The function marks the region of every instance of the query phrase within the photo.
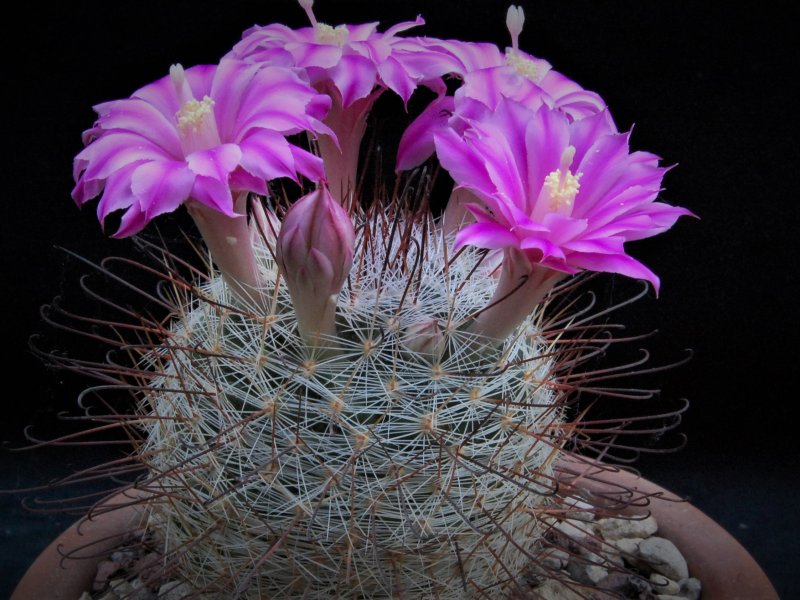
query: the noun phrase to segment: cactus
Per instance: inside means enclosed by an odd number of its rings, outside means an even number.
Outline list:
[[[532,553],[531,542],[546,529],[540,519],[553,492],[552,464],[560,451],[563,399],[557,388],[553,348],[541,337],[540,313],[533,314],[501,346],[487,350],[456,326],[485,305],[493,290],[492,268],[474,249],[448,261],[448,240],[432,227],[398,215],[396,222],[359,219],[356,264],[339,296],[337,349],[334,353],[310,350],[299,335],[291,300],[269,244],[261,244],[257,261],[267,290],[275,290],[265,317],[233,309],[234,299],[218,277],[209,279],[198,298],[188,299],[155,355],[156,373],[138,405],[147,430],[139,453],[152,475],[139,486],[168,500],[152,504],[151,522],[187,580],[199,589],[223,594],[233,588],[247,597],[459,598],[468,595],[507,596],[510,574],[521,574]],[[432,320],[436,322],[435,340],[421,353],[407,333]]]
[[[75,200],[82,204],[101,192],[100,217],[124,209],[118,237],[137,233],[154,217],[186,204],[217,266],[205,274],[181,275],[180,261],[160,250],[160,302],[169,316],[118,326],[145,338],[117,344],[135,358],[127,368],[81,367],[136,392],[136,414],[118,419],[130,431],[144,475],[130,485],[142,510],[142,523],[163,559],[151,581],[180,581],[204,598],[498,598],[527,594],[526,577],[554,575],[543,558],[556,545],[577,549],[558,523],[577,501],[559,486],[564,460],[585,424],[570,406],[576,396],[619,371],[580,372],[580,367],[610,343],[570,295],[577,284],[567,276],[586,270],[611,272],[659,283],[655,274],[623,252],[623,242],[660,233],[689,211],[655,201],[665,169],[647,152],[628,153],[627,135],[617,131],[603,102],[517,47],[523,11],[512,6],[508,20],[514,46],[504,54],[492,46],[396,35],[422,20],[377,33],[370,27],[319,24],[307,0],[301,3],[314,26],[294,32],[279,25],[253,29],[218,66],[173,67],[169,76],[123,100],[99,106],[100,119],[86,135],[87,147],[76,159]],[[416,169],[433,153],[456,183],[444,220],[430,212],[432,180],[424,167],[398,176],[395,192],[367,201],[354,186],[359,144],[371,105],[388,89],[406,100],[419,84],[443,94],[410,125],[400,144],[398,170]],[[270,180],[303,175],[317,185],[292,205]],[[464,82],[454,96],[446,96],[441,77],[450,73]],[[315,139],[307,148],[290,135],[303,132]],[[597,393],[626,394],[598,387]]]

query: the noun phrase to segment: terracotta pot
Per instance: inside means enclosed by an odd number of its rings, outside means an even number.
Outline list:
[[[681,551],[689,564],[691,575],[699,579],[703,586],[702,600],[778,600],[778,594],[761,568],[749,554],[730,534],[714,521],[688,502],[677,502],[654,496],[649,507],[659,525],[659,535],[672,541]],[[617,477],[642,493],[675,496],[652,482],[628,473],[619,473]]]
[[[99,564],[117,547],[126,535],[137,528],[141,515],[141,508],[133,503],[137,501],[123,493],[113,497],[95,512],[95,516],[82,518],[55,539],[34,561],[17,586],[10,600],[77,600],[84,591],[90,590]]]
[[[674,494],[647,480],[623,471],[608,471],[606,466],[599,471],[589,466],[570,463],[572,475],[566,478],[570,487],[610,498],[609,502],[630,490],[649,496],[650,504],[645,508],[629,508],[622,512],[633,514],[649,510],[659,523],[659,535],[673,541],[687,559],[691,576],[698,578],[703,584],[702,600],[779,600],[778,594],[759,565],[735,539],[710,518],[687,502],[680,502]],[[116,497],[107,504],[122,506],[98,515],[92,519],[82,519],[67,530],[46,548],[29,569],[16,588],[10,600],[77,600],[83,592],[90,589],[98,565],[129,531],[139,523],[140,509],[131,505],[130,497]],[[86,552],[73,558],[64,558],[64,553],[87,547]]]
[[[619,512],[629,515],[652,513],[659,527],[658,535],[668,539],[676,545],[687,561],[691,575],[702,582],[702,600],[779,600],[779,596],[764,572],[752,557],[727,531],[698,509],[675,494],[637,475],[597,463],[569,460],[560,462],[556,468],[564,485],[581,494],[592,496],[594,502],[604,498],[608,507],[629,503],[631,498],[647,498],[647,505],[631,506]]]

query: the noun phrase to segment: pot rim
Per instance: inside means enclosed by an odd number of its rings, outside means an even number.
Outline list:
[[[672,492],[634,473],[589,460],[572,458],[560,461],[556,468],[562,485],[614,507],[629,505],[620,513],[634,516],[652,513],[659,525],[659,534],[675,543],[688,562],[691,576],[699,579],[703,585],[702,600],[780,600],[777,592],[762,569],[740,543],[710,517]],[[84,591],[91,589],[98,565],[115,549],[126,535],[139,527],[142,515],[142,496],[127,489],[113,496],[96,508],[92,514],[77,521],[54,540],[31,565],[15,589],[10,600],[38,600],[45,597],[54,600],[78,600]],[[630,498],[649,499],[648,503],[630,502]]]

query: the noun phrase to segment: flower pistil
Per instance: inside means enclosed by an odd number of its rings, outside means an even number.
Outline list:
[[[519,49],[519,36],[523,28],[525,17],[522,7],[511,5],[507,13],[506,24],[511,36],[512,47],[506,50],[505,61],[506,65],[516,70],[518,74],[526,78],[534,83],[539,84],[546,74],[547,69],[542,69],[540,65],[534,60],[524,55]]]
[[[221,141],[216,122],[214,111],[214,100],[206,94],[200,101],[194,98],[185,79],[185,73],[183,68],[179,63],[170,67],[170,77],[175,88],[181,104],[180,109],[175,115],[182,149],[187,155],[200,150],[205,150],[220,145]]]

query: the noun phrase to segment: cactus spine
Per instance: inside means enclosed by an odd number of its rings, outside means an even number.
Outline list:
[[[449,241],[435,228],[409,219],[375,226],[361,219],[353,270],[339,297],[337,352],[310,351],[299,336],[288,292],[281,282],[270,242],[261,243],[256,256],[271,304],[263,317],[234,309],[235,301],[219,276],[210,280],[198,298],[188,300],[151,362],[158,372],[139,406],[148,427],[141,453],[152,475],[142,486],[161,498],[152,504],[151,523],[190,584],[198,590],[220,594],[234,590],[242,597],[452,598],[506,596],[533,553],[533,539],[544,529],[537,514],[552,493],[551,464],[557,454],[561,412],[551,351],[541,337],[535,314],[498,348],[487,349],[475,336],[457,327],[486,305],[496,285],[492,273],[497,267],[481,253],[470,249],[454,259],[446,255]],[[417,351],[420,335],[434,336],[426,352]]]

